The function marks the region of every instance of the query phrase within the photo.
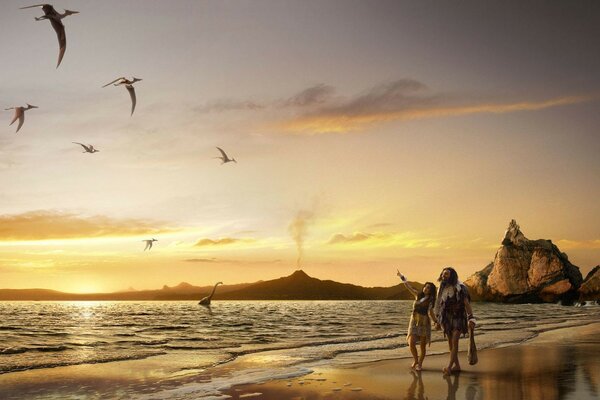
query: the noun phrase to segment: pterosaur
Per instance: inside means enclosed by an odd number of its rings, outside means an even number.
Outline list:
[[[224,164],[230,162],[238,162],[233,158],[229,158],[229,157],[225,152],[224,150],[219,147],[215,147],[220,151],[221,155],[221,157],[214,157],[222,160],[222,163],[220,164]]]
[[[14,117],[9,126],[13,124],[18,118],[19,122],[16,132],[18,132],[21,128],[24,122],[25,116],[25,111],[29,110],[30,109],[38,108],[37,106],[31,105],[27,103],[27,107],[15,107],[7,108],[4,110],[9,110],[14,109],[15,111]]]
[[[35,17],[35,21],[49,20],[57,35],[59,46],[59,51],[58,60],[56,68],[59,66],[66,50],[66,37],[64,25],[61,20],[68,16],[79,13],[78,11],[64,10],[64,13],[58,13],[51,4],[38,4],[36,5],[22,7],[19,9],[24,9],[41,7],[45,15],[41,17]]]
[[[153,244],[154,241],[158,241],[157,239],[151,238],[153,239],[145,240],[141,240],[143,241],[147,244],[146,245],[144,249],[144,251],[149,250],[152,248]]]
[[[142,80],[143,79],[133,77],[132,80],[129,80],[124,77],[120,77],[102,86],[103,88],[112,84],[115,86],[124,85],[128,91],[130,95],[132,103],[131,112],[132,116],[135,109],[136,103],[136,95],[135,90],[133,86],[134,83]]]
[[[83,152],[86,153],[92,153],[99,152],[99,150],[95,149],[93,145],[89,144],[90,145],[86,145],[82,143],[76,142],[71,142],[82,146],[84,150]]]

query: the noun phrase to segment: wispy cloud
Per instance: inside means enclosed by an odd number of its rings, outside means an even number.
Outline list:
[[[333,86],[321,83],[305,88],[290,96],[272,100],[259,101],[244,99],[223,99],[210,102],[194,109],[199,113],[238,111],[261,111],[272,121],[268,126],[280,132],[309,135],[331,133],[344,133],[364,130],[375,125],[388,122],[481,114],[498,114],[514,112],[533,111],[581,103],[597,99],[598,95],[568,95],[536,100],[520,100],[501,101],[490,96],[436,93],[423,83],[413,79],[406,78],[376,85],[351,97],[336,96],[336,90]]]
[[[266,108],[266,105],[260,103],[252,100],[245,100],[223,99],[212,101],[200,106],[196,107],[194,111],[201,113],[208,113],[215,112],[215,113],[231,111],[240,111],[247,110],[251,111],[256,110],[260,110]]]
[[[561,250],[566,249],[600,249],[600,239],[590,240],[572,240],[562,239],[555,242],[556,244]]]
[[[409,79],[402,79],[392,82],[376,86],[366,92],[334,104],[328,103],[299,115],[294,116],[276,124],[276,128],[288,133],[305,134],[340,133],[363,130],[374,125],[390,121],[423,119],[484,113],[505,113],[523,111],[532,111],[580,103],[592,100],[596,97],[588,95],[565,96],[533,101],[513,101],[501,102],[489,100],[472,100],[462,97],[428,93],[426,86],[420,82]]]
[[[331,237],[331,239],[326,243],[330,244],[349,243],[354,243],[364,241],[374,237],[373,234],[358,232],[350,235],[337,234]]]
[[[328,245],[348,245],[362,247],[382,247],[395,246],[401,248],[439,248],[443,246],[443,240],[431,237],[424,237],[411,232],[395,233],[380,233],[356,232],[351,234],[346,234],[338,233],[332,236],[327,242]]]
[[[216,258],[193,258],[191,259],[187,259],[183,260],[186,262],[197,263],[219,263],[224,261],[221,261]]]
[[[315,105],[323,104],[329,101],[335,92],[335,88],[332,86],[324,84],[319,84],[305,89],[282,102],[282,106],[293,107],[309,107]]]
[[[262,265],[267,264],[274,264],[282,262],[282,259],[260,260],[247,260],[225,259],[219,259],[214,257],[212,258],[196,258],[186,259],[182,261],[193,263],[207,263],[230,264],[240,264],[251,265],[258,264]]]
[[[251,241],[251,239],[240,239],[236,238],[226,237],[227,238],[215,239],[206,238],[198,240],[194,246],[195,247],[218,246],[228,245],[240,242],[244,242]]]
[[[150,222],[134,219],[117,219],[99,215],[93,216],[85,216],[74,213],[50,210],[39,210],[13,215],[0,215],[0,240],[9,241],[30,241],[56,239],[93,238],[102,237],[135,236],[145,234],[154,234],[171,232],[175,230],[168,227],[164,222]]]
[[[196,107],[193,110],[199,113],[220,113],[234,111],[260,111],[268,109],[295,108],[308,108],[317,105],[322,105],[330,101],[335,92],[335,87],[321,83],[304,89],[286,98],[279,98],[281,99],[259,101],[247,99],[217,99]]]

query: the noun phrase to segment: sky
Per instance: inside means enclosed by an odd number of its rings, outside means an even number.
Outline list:
[[[516,219],[528,239],[551,239],[584,274],[600,262],[600,73],[600,4],[595,1],[471,1],[449,2],[418,1],[62,1],[53,6],[80,12],[64,19],[68,50],[57,69],[58,41],[48,21],[35,21],[41,9],[18,9],[36,2],[3,1],[0,16],[0,108],[33,104],[19,133],[10,125],[13,109],[0,114],[0,288],[45,288],[74,292],[92,292],[158,288],[184,281],[195,285],[230,284],[278,278],[301,268],[313,277],[368,286],[397,285],[396,268],[412,280],[435,281],[444,265],[454,266],[463,280],[492,261],[511,219]],[[121,76],[143,78],[135,84],[138,106],[131,117],[129,95],[123,87],[101,86]],[[88,155],[72,141],[94,145],[100,152]],[[221,165],[217,146],[238,161]],[[144,239],[157,238],[151,251],[144,251]]]

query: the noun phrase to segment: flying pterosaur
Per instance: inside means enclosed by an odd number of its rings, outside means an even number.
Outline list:
[[[68,16],[79,13],[78,11],[64,10],[64,13],[58,13],[51,4],[39,4],[35,5],[23,7],[19,9],[24,9],[41,7],[45,15],[41,17],[34,17],[37,22],[45,19],[49,20],[57,35],[59,46],[59,51],[58,60],[56,68],[59,66],[66,50],[66,39],[65,28],[61,20]]]
[[[71,142],[82,146],[84,150],[83,153],[92,153],[99,152],[99,150],[95,149],[93,145],[89,144],[90,145],[86,145],[82,143],[76,142]]]
[[[151,238],[153,239],[145,240],[141,240],[146,243],[146,245],[144,249],[144,251],[149,250],[152,248],[153,244],[154,241],[158,241],[157,239]]]
[[[136,97],[135,90],[133,86],[134,83],[142,80],[143,79],[133,77],[132,80],[129,80],[124,77],[120,77],[102,86],[103,88],[112,84],[115,86],[124,85],[128,91],[130,95],[132,103],[131,114],[132,116],[135,109],[136,103]]]
[[[7,108],[4,110],[9,110],[14,109],[15,111],[14,117],[9,126],[13,124],[18,118],[19,122],[16,132],[18,132],[21,128],[24,122],[25,116],[25,111],[30,110],[28,109],[38,108],[37,106],[31,105],[27,103],[27,107],[15,107]]]
[[[222,163],[220,164],[224,164],[229,162],[233,162],[237,163],[237,161],[233,158],[229,158],[225,151],[220,148],[221,147],[216,147],[220,152],[221,153],[221,157],[214,157],[222,160]]]

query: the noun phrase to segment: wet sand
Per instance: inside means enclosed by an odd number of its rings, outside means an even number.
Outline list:
[[[0,399],[129,399],[133,398],[154,399],[262,399],[266,400],[303,399],[348,399],[353,400],[382,399],[553,400],[576,400],[597,399],[600,395],[600,322],[588,325],[551,330],[523,343],[478,351],[479,363],[474,366],[468,365],[464,350],[459,356],[463,372],[445,377],[441,372],[448,360],[448,354],[426,356],[422,373],[411,372],[412,358],[403,358],[367,363],[333,366],[326,361],[309,369],[299,366],[295,378],[274,377],[262,384],[243,384],[231,387],[231,376],[236,374],[238,382],[264,382],[263,378],[252,376],[255,363],[274,363],[278,359],[251,355],[216,369],[206,370],[193,368],[180,370],[182,357],[174,354],[139,360],[38,369],[0,375]],[[201,395],[197,388],[207,386],[213,388]],[[397,353],[406,355],[406,348],[400,348]],[[462,339],[461,348],[466,349],[467,340]],[[441,343],[431,349],[441,350]],[[190,367],[196,363],[195,359],[189,361]]]
[[[470,366],[466,359],[466,352],[461,352],[459,356],[463,372],[445,377],[441,371],[448,361],[448,355],[427,356],[422,373],[411,372],[412,359],[400,359],[333,368],[329,367],[315,368],[313,373],[299,378],[268,382],[264,384],[238,386],[226,392],[233,399],[304,399],[308,400],[335,399],[361,400],[366,399],[429,399],[506,400],[511,399],[520,400],[597,399],[600,395],[600,322],[573,329],[561,329],[543,333],[534,339],[523,344],[480,351],[478,365]],[[462,339],[461,346],[466,347],[467,341]]]

